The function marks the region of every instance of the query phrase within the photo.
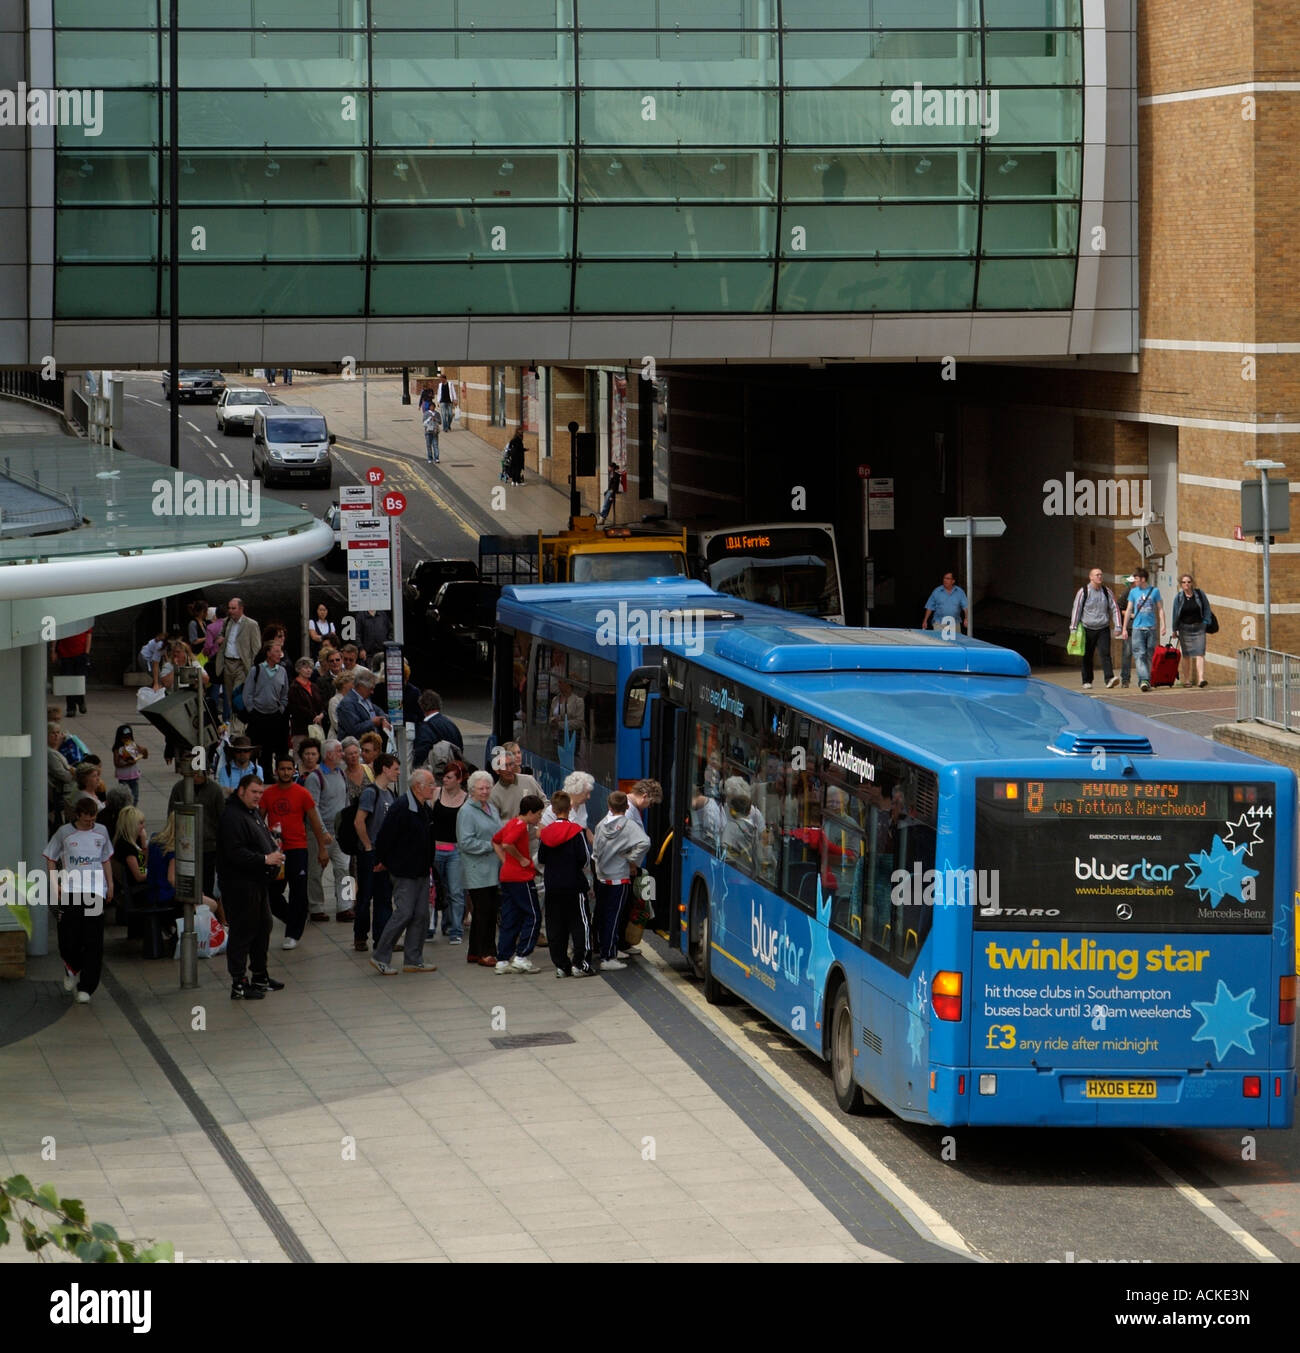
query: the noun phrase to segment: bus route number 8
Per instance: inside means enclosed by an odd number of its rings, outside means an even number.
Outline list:
[[[1030,813],[1038,813],[1043,810],[1044,788],[1043,782],[1032,782],[1027,782],[1026,811]]]

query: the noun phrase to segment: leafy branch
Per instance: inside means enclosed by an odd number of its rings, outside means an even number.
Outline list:
[[[76,1199],[60,1198],[52,1183],[35,1188],[24,1175],[15,1175],[0,1183],[0,1246],[6,1245],[15,1234],[21,1235],[26,1250],[43,1260],[42,1251],[49,1245],[86,1263],[153,1263],[174,1261],[174,1249],[171,1242],[160,1242],[143,1249],[138,1243],[121,1239],[113,1227],[105,1223],[87,1221],[83,1203]],[[16,1222],[17,1232],[10,1229]]]

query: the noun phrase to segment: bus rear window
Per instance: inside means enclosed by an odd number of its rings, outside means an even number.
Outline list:
[[[980,929],[1115,930],[1263,933],[1272,930],[1275,843],[1274,786],[1267,783],[1156,782],[1127,779],[1097,781],[980,780],[977,787],[975,873],[978,889],[976,924]]]

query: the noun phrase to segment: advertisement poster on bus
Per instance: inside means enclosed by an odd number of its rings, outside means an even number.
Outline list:
[[[945,888],[944,900],[975,908],[972,999],[973,1061],[1045,1066],[1096,1064],[1141,1069],[1250,1066],[1266,1055],[1274,938],[1275,795],[1271,784],[1113,781],[980,781],[977,797],[975,869]],[[1155,1081],[1100,1082],[1084,1097],[1158,1097]],[[1196,1094],[1196,1081],[1188,1080],[1181,1093]]]

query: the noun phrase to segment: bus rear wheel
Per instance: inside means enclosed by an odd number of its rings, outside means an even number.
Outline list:
[[[692,935],[698,935],[698,942],[691,955],[692,967],[703,986],[703,993],[708,1004],[719,1005],[728,1001],[729,994],[712,974],[710,907],[707,893],[701,889],[697,894],[693,907]]]
[[[838,1105],[846,1114],[860,1114],[864,1109],[863,1092],[853,1078],[853,1018],[850,998],[847,986],[841,985],[836,992],[833,1004],[830,1025],[830,1056],[833,1087]]]

